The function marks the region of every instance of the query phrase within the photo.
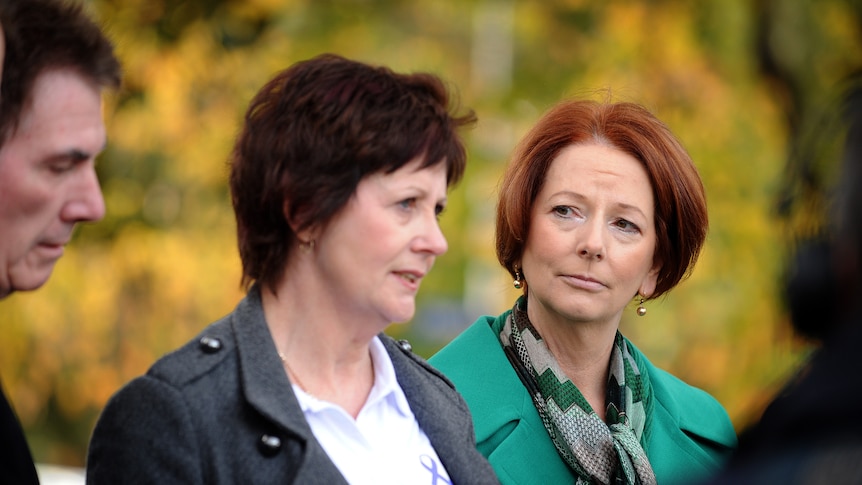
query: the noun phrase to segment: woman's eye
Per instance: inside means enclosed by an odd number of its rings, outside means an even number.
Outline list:
[[[399,202],[399,206],[404,209],[412,209],[416,204],[416,199],[414,198],[409,198]]]
[[[615,222],[615,226],[628,232],[635,232],[639,230],[639,227],[633,223],[624,219],[620,219]]]
[[[573,214],[573,210],[571,207],[565,206],[556,206],[553,208],[553,212],[561,216],[569,216]]]
[[[446,206],[442,204],[438,204],[436,205],[435,206],[435,214],[437,218],[438,219],[439,219],[445,210]]]

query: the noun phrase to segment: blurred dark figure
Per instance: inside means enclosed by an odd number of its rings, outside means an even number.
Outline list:
[[[710,484],[862,484],[862,422],[855,415],[862,407],[862,316],[859,309],[862,298],[862,81],[858,75],[843,101],[843,117],[847,129],[841,171],[825,236],[800,245],[789,271],[785,289],[794,328],[799,334],[817,341],[820,345],[796,376],[769,405],[758,423],[741,434],[738,451],[722,474]]]

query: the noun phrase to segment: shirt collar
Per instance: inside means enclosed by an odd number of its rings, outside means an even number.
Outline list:
[[[375,336],[369,344],[369,349],[374,372],[374,383],[362,409],[370,407],[384,400],[391,406],[404,416],[412,416],[408,401],[398,383],[396,374],[391,359],[379,337]],[[298,401],[303,412],[318,412],[335,404],[320,400],[306,392],[293,382],[293,387]]]
[[[412,414],[407,399],[398,383],[396,374],[391,359],[379,337],[375,335],[370,344],[370,353],[374,369],[375,382],[366,402],[366,406],[373,405],[377,400],[389,399],[391,405],[397,409],[403,416],[411,416]]]

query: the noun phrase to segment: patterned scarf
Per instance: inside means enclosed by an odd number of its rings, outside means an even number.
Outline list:
[[[656,483],[656,478],[641,443],[646,441],[652,409],[652,392],[648,375],[639,373],[643,363],[640,356],[630,353],[625,339],[617,332],[610,360],[606,405],[606,421],[602,421],[574,384],[566,376],[542,339],[527,317],[525,298],[521,297],[516,303],[499,336],[501,343],[513,366],[530,393],[544,425],[560,455],[577,475],[576,484],[612,484],[651,485]]]

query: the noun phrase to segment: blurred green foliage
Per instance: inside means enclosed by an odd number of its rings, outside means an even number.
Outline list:
[[[713,394],[725,405],[738,429],[752,420],[809,348],[792,337],[780,296],[782,268],[798,228],[817,226],[817,214],[793,208],[800,190],[797,142],[812,137],[840,79],[861,66],[859,1],[847,0],[641,0],[434,0],[88,0],[88,5],[115,41],[126,73],[124,90],[108,99],[106,114],[110,145],[98,163],[108,211],[104,221],[81,228],[49,283],[38,292],[14,295],[0,303],[0,377],[26,428],[37,461],[81,466],[94,420],[110,395],[157,359],[233,308],[241,297],[233,217],[226,185],[226,161],[246,106],[256,90],[279,69],[325,51],[405,71],[433,71],[448,80],[481,121],[467,136],[470,160],[465,180],[453,192],[442,225],[451,245],[420,292],[419,312],[414,322],[390,327],[390,333],[409,338],[426,358],[481,313],[497,314],[510,306],[516,295],[507,274],[497,265],[493,247],[493,217],[497,180],[515,143],[549,105],[570,95],[633,101],[646,105],[674,130],[699,166],[708,195],[711,229],[704,252],[692,276],[662,300],[650,304],[646,318],[627,311],[622,328],[653,362]]]

